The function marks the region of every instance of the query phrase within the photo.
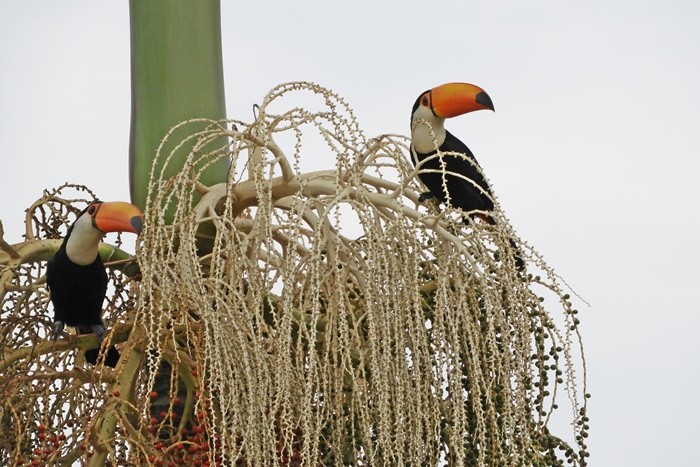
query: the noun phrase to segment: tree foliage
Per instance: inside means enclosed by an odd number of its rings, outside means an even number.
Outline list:
[[[82,350],[98,345],[94,335],[49,342],[50,316],[42,262],[56,249],[71,210],[90,199],[67,198],[63,191],[49,192],[27,211],[27,241],[5,246],[0,254],[1,359],[0,463],[37,461],[68,465],[76,458],[99,466],[108,461],[124,465],[211,464],[234,465],[516,465],[586,465],[587,427],[585,373],[577,313],[559,278],[536,251],[520,240],[499,208],[496,226],[462,222],[462,214],[448,207],[419,204],[418,170],[407,159],[407,140],[397,134],[366,138],[348,105],[337,94],[312,83],[289,83],[274,87],[257,108],[252,122],[196,120],[181,123],[165,138],[151,172],[143,232],[133,257],[110,245],[100,247],[110,269],[113,289],[104,308],[112,331],[105,340],[118,344],[123,357],[115,370],[83,363]],[[207,187],[199,181],[201,173],[224,159],[229,167],[224,182]],[[508,252],[513,237],[527,262],[527,272],[519,271]],[[328,170],[303,172],[303,160],[326,160]],[[571,433],[552,434],[558,416],[573,424]],[[165,371],[170,378],[165,389],[156,384]],[[155,412],[153,400],[163,398],[163,410]],[[289,103],[299,99],[310,103],[302,108]],[[178,169],[168,166],[176,160],[185,162]],[[319,102],[312,109],[310,94]]]

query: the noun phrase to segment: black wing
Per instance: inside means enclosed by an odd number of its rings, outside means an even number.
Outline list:
[[[419,174],[420,179],[441,202],[447,202],[448,194],[452,206],[468,211],[480,210],[485,211],[491,211],[495,208],[490,195],[490,189],[473,154],[465,144],[450,133],[446,131],[446,139],[440,147],[440,153],[457,153],[464,156],[458,156],[443,154],[443,164],[438,156],[428,161],[422,166],[422,170],[434,170],[439,172],[423,173]],[[415,158],[420,161],[436,153],[427,154],[415,154]],[[444,164],[445,174],[441,173]],[[444,189],[445,184],[447,188],[447,193]]]

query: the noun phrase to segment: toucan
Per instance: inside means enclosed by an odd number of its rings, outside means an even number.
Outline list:
[[[491,191],[473,154],[467,146],[444,127],[445,119],[480,110],[496,110],[489,95],[481,88],[472,84],[455,82],[441,85],[423,92],[417,98],[412,108],[411,125],[411,155],[414,165],[420,166],[418,177],[429,191],[421,194],[418,200],[422,202],[432,197],[465,211],[465,222],[469,223],[473,218],[479,218],[493,226],[496,222],[492,214],[494,210],[494,203]],[[525,266],[522,258],[516,253],[514,259],[519,270]],[[511,238],[510,245],[517,252],[517,248]]]
[[[46,279],[54,312],[53,340],[56,340],[66,325],[76,327],[78,332],[84,334],[95,332],[101,343],[106,329],[101,318],[103,302],[107,291],[108,277],[105,267],[98,253],[99,243],[107,232],[131,232],[139,235],[144,220],[138,207],[126,202],[97,202],[91,204],[84,209],[70,227],[57,252],[47,263]],[[119,360],[119,351],[112,345],[108,350],[105,359],[105,364],[114,368]],[[97,363],[98,349],[91,349],[86,352],[86,360],[93,365]]]

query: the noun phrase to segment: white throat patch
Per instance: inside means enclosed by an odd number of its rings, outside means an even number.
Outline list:
[[[76,220],[71,234],[66,243],[66,252],[68,257],[73,263],[84,266],[93,263],[97,257],[99,244],[104,236],[103,232],[93,226],[91,217],[86,212]]]
[[[435,116],[430,109],[424,106],[419,106],[412,116],[411,129],[411,139],[412,145],[417,152],[424,154],[429,153],[437,149],[444,142],[446,135],[444,127],[444,119]]]

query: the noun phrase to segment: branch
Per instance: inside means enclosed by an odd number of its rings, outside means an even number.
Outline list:
[[[4,240],[4,228],[1,220],[0,222],[0,248],[9,254],[11,258],[19,258],[20,254],[10,245]]]
[[[15,270],[22,264],[34,263],[49,260],[60,247],[62,239],[46,239],[44,240],[31,240],[7,246],[19,256],[15,256],[5,248],[0,253],[0,300],[1,302],[10,289],[9,285],[15,276]],[[134,256],[110,244],[100,243],[99,248],[99,253],[105,265],[111,269],[120,271],[129,277],[134,277],[139,274],[140,270]],[[3,270],[3,266],[8,267]]]
[[[102,466],[106,465],[107,456],[110,450],[111,442],[114,436],[117,422],[120,418],[119,413],[123,404],[133,405],[128,401],[132,399],[133,381],[137,379],[137,374],[143,359],[143,353],[139,350],[135,348],[131,348],[125,365],[119,375],[118,381],[114,388],[115,393],[118,391],[119,396],[113,398],[107,406],[101,418],[95,426],[96,431],[100,427],[98,432],[93,432],[94,438],[95,454],[90,460],[89,466]]]
[[[2,352],[2,357],[0,360],[0,374],[13,364],[23,359],[32,359],[37,356],[47,354],[53,352],[74,349],[79,349],[88,350],[98,348],[99,344],[97,335],[93,334],[85,334],[87,335],[72,336],[68,339],[52,340],[48,340],[36,345],[13,350],[5,348]],[[112,343],[121,343],[126,341],[132,328],[132,323],[127,323],[112,328]]]

